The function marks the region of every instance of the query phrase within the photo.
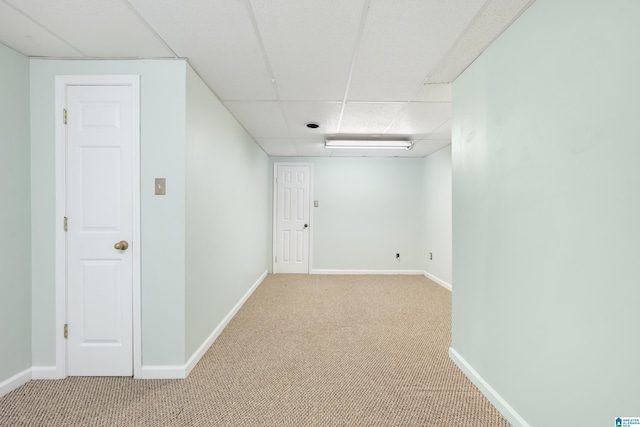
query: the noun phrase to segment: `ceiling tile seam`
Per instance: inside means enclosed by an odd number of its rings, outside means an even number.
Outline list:
[[[255,15],[252,8],[249,0],[244,0],[244,4],[250,19],[254,32],[256,36],[257,42],[260,48],[261,55],[275,91],[276,95],[276,100],[280,102],[280,99],[277,82],[270,62],[265,48],[263,39],[260,32]]]
[[[407,108],[410,103],[410,101],[406,101],[396,114],[390,123],[384,130],[381,134],[387,134],[389,130],[395,123],[404,110]]]
[[[380,104],[404,104],[408,102],[409,101],[361,101],[358,100],[354,101],[347,101],[346,104],[356,104],[360,105],[367,104],[375,105]]]
[[[434,103],[432,102],[407,102],[405,106],[404,105],[396,115],[391,123],[383,132],[383,134],[387,134],[389,130],[395,123],[398,119],[400,115],[409,104],[419,104],[423,103],[425,104]],[[439,129],[451,119],[447,118],[446,120],[436,127],[434,128],[434,132],[435,131]],[[443,104],[452,104],[452,102],[440,102]]]
[[[461,74],[479,58],[481,54],[510,27],[523,13],[527,11],[530,6],[536,1],[534,0],[529,0],[525,6],[510,20],[508,24],[502,27],[500,32],[493,37],[475,57],[462,69],[458,73],[452,80],[452,82],[456,80]],[[467,28],[461,36],[459,40],[464,36],[468,30]],[[456,47],[458,41],[452,46],[452,49]],[[478,19],[480,15],[475,17],[473,22]]]
[[[88,55],[70,43],[60,36],[53,32],[25,12],[21,9],[6,1],[7,0],[2,0],[4,3],[32,22],[39,27],[69,47],[77,52],[82,56],[87,57]]]
[[[129,0],[121,0],[126,6],[137,18],[154,36],[174,57],[175,58],[179,57],[175,51],[171,47],[158,33],[142,16],[135,7],[131,4]]]
[[[340,130],[343,118],[351,83],[353,73],[362,43],[362,39],[364,31],[364,27],[368,16],[371,0],[365,0],[363,7],[362,13],[355,45],[346,84],[340,112],[337,125],[336,132],[340,134]]]
[[[435,132],[442,128],[445,125],[451,120],[451,118],[447,118],[446,120],[436,127],[435,127],[433,131],[429,133]],[[442,139],[437,139],[440,140]]]
[[[429,78],[434,72],[444,61],[447,56],[450,55],[454,47],[459,43],[462,38],[469,30],[474,21],[482,14],[492,0],[486,0],[482,7],[471,20],[464,30],[452,46],[443,56],[435,67],[430,71],[428,71],[425,77],[421,82],[414,90],[412,96],[398,112],[389,125],[384,129],[383,134],[387,133],[397,121],[400,116],[412,101],[419,94],[420,90],[425,84],[429,82]]]
[[[469,22],[461,34],[443,56],[432,70],[427,72],[426,76],[422,80],[420,84],[415,88],[411,97],[399,111],[391,122],[382,133],[385,134],[390,130],[403,112],[417,95],[419,94],[420,90],[425,83],[429,82],[429,77],[434,74],[434,71],[444,62],[445,58],[452,53],[453,49],[467,33],[474,22],[486,9],[492,0],[486,0],[482,7],[480,9]]]
[[[445,62],[445,61],[454,51],[459,43],[466,37],[470,29],[479,18],[485,11],[493,0],[486,0],[484,4],[469,22],[465,28],[460,34],[456,40],[442,57],[436,65],[427,75],[423,83],[428,82],[433,74],[435,74],[439,67],[441,67]],[[445,83],[451,83],[455,78],[450,81]],[[476,59],[474,58],[471,62],[472,62]],[[416,89],[419,90],[420,86]]]
[[[282,117],[289,132],[291,132],[291,126],[288,120],[281,102],[277,81],[267,54],[263,39],[259,29],[257,21],[249,0],[244,0],[244,3],[250,18],[263,59],[273,86],[274,91],[276,95],[276,100]]]
[[[289,99],[283,100],[256,99],[227,99],[223,102],[236,103],[243,102],[258,103],[262,103],[281,102],[284,104],[305,103],[306,104],[324,104],[331,105],[336,104],[340,104],[343,102],[340,100],[306,100],[302,99],[298,100]]]
[[[222,99],[214,89],[203,79],[201,75],[196,68],[191,62],[189,58],[176,58],[179,59],[184,59],[188,64],[194,72],[207,87],[210,91],[217,99],[221,104],[224,104],[224,101]],[[240,123],[244,130],[246,131],[246,130],[242,124]],[[230,114],[230,112],[227,107],[228,112],[229,111]]]

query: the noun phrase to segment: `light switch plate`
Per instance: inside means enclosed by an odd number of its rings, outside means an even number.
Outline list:
[[[166,179],[164,178],[155,178],[155,195],[165,195],[166,193]]]

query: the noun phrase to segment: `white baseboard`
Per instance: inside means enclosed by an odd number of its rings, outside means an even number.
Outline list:
[[[185,377],[189,374],[210,347],[228,324],[256,289],[266,277],[269,271],[265,271],[244,295],[218,325],[209,336],[194,353],[187,362],[185,366]]]
[[[23,385],[31,380],[31,367],[25,370],[16,374],[0,383],[0,397],[1,397]]]
[[[426,277],[450,291],[452,291],[452,285],[449,283],[425,271],[423,271],[424,276]]]
[[[449,350],[449,355],[451,359],[458,367],[505,418],[512,427],[529,427],[531,426],[501,397],[456,350],[450,347]]]
[[[338,275],[422,275],[424,271],[418,270],[355,270],[321,269],[312,269],[310,274]]]
[[[265,271],[260,277],[242,297],[209,336],[194,353],[189,359],[185,365],[142,365],[140,375],[135,378],[142,379],[185,379],[224,329],[246,301],[267,276],[268,271]]]
[[[143,365],[140,370],[140,375],[135,378],[137,379],[184,379],[186,376],[185,369],[185,365]]]
[[[58,371],[56,366],[33,366],[31,369],[32,373],[31,377],[35,380],[38,379],[61,379],[65,377]]]

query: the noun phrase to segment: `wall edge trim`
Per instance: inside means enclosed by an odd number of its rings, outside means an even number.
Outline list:
[[[185,365],[143,365],[139,371],[139,375],[134,378],[138,379],[182,379],[186,378]]]
[[[312,269],[310,274],[337,275],[423,275],[423,271],[419,270],[351,270],[329,269]]]
[[[59,370],[57,365],[53,365],[49,366],[33,366],[31,369],[32,373],[31,377],[35,380],[40,379],[61,379],[65,378],[65,373]]]
[[[264,272],[236,304],[231,310],[215,328],[209,336],[191,356],[185,365],[185,377],[188,376],[191,371],[215,341],[224,329],[252,294],[262,282],[268,274],[268,270],[265,270]]]
[[[5,395],[16,389],[30,381],[32,377],[32,369],[28,368],[10,377],[5,380],[0,382],[0,397]]]
[[[426,271],[423,271],[423,275],[429,279],[440,285],[446,289],[450,291],[452,291],[452,285],[449,283]]]
[[[471,381],[489,401],[503,416],[513,427],[531,427],[507,402],[502,396],[498,394],[496,390],[492,388],[489,384],[453,347],[449,347],[449,357],[456,365]]]

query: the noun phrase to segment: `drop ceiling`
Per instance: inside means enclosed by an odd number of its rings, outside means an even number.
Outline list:
[[[204,81],[270,156],[388,156],[423,157],[451,142],[451,82],[531,4],[533,0],[111,0],[0,0],[0,42],[29,57],[74,58],[186,58]],[[332,136],[412,139],[415,146],[406,152],[325,150],[324,139]],[[304,125],[308,122],[319,122],[320,128],[310,129]]]

